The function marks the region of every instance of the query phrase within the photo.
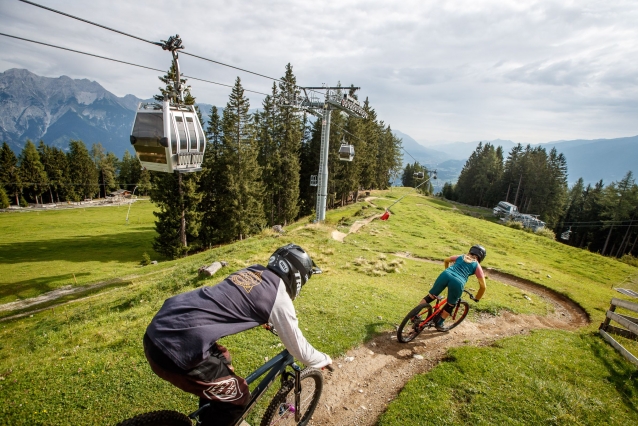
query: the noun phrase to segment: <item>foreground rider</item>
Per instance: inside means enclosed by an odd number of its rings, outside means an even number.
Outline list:
[[[259,325],[272,323],[284,345],[294,357],[309,367],[320,368],[333,363],[329,356],[314,349],[307,341],[299,328],[292,300],[297,297],[302,287],[318,269],[308,254],[299,246],[290,244],[276,250],[270,258],[267,267],[256,265],[250,266],[231,275],[215,286],[207,286],[167,299],[148,327],[143,341],[146,357],[152,369],[157,375],[183,390],[200,396],[200,406],[209,403],[210,407],[200,419],[203,425],[232,425],[241,415],[250,399],[249,389],[244,379],[234,374],[230,356],[226,348],[216,343],[220,338],[241,332]]]
[[[420,303],[431,303],[447,286],[448,290],[447,303],[442,312],[433,318],[437,330],[445,331],[444,322],[452,312],[461,295],[470,275],[475,274],[481,287],[475,297],[475,301],[479,301],[482,297],[486,289],[485,276],[481,267],[480,262],[486,257],[486,251],[484,247],[480,245],[475,245],[470,248],[469,253],[462,255],[458,255],[449,257],[444,260],[445,271],[439,275],[429,293]]]

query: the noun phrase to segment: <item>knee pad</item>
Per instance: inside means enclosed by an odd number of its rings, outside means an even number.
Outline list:
[[[435,297],[430,295],[429,293],[424,299],[426,302],[426,303],[430,303],[436,299]]]
[[[446,305],[443,310],[447,312],[451,315],[456,305],[457,304],[452,304],[446,303]]]

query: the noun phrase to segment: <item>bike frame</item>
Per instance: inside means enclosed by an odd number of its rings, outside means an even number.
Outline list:
[[[438,301],[433,308],[433,313],[419,324],[419,327],[423,327],[429,322],[438,314],[443,310],[443,308],[447,302],[447,297],[443,298],[437,298]],[[462,296],[457,302],[454,309],[452,315],[451,313],[450,318],[454,320],[456,319],[456,315],[460,306],[462,300]],[[471,292],[470,294],[467,290],[463,290],[463,292],[468,294],[472,297]]]
[[[286,350],[284,350],[246,377],[247,384],[250,385],[263,375],[268,372],[266,375],[251,393],[251,399],[242,415],[234,425],[237,426],[243,421],[273,383],[278,376],[283,375],[284,379],[288,376],[294,375],[286,371],[286,367],[290,366],[294,369],[295,383],[295,421],[299,421],[301,416],[300,403],[301,384],[300,381],[301,368],[294,363],[294,357]],[[197,421],[199,414],[210,406],[210,404],[205,404],[192,413],[187,416]]]

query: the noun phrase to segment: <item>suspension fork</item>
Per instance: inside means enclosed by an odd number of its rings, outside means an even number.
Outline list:
[[[295,387],[294,391],[295,395],[295,422],[299,422],[301,418],[301,409],[300,405],[301,387],[301,369],[296,363],[292,363],[292,367],[295,372]]]

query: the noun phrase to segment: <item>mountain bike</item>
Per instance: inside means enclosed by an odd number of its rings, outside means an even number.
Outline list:
[[[408,343],[418,336],[425,328],[431,328],[435,326],[433,319],[436,315],[442,312],[447,302],[447,298],[436,296],[437,302],[433,308],[430,304],[420,304],[410,311],[403,320],[397,330],[397,340],[402,343]],[[451,314],[445,321],[445,326],[438,331],[449,331],[457,326],[464,320],[468,313],[470,308],[468,303],[460,298],[456,304]],[[468,294],[471,300],[477,301],[473,295],[467,290],[462,291]]]
[[[294,357],[286,350],[284,350],[249,375],[245,380],[249,385],[265,374],[265,376],[251,393],[251,398],[242,415],[234,425],[240,425],[275,381],[277,377],[281,377],[281,386],[269,404],[261,421],[260,426],[275,425],[295,425],[302,426],[307,425],[317,406],[322,392],[323,384],[323,376],[320,370],[312,368],[301,369],[294,361]],[[145,413],[119,423],[118,426],[190,426],[201,424],[199,418],[208,408],[210,404],[201,405],[196,411],[186,415],[176,411],[164,410]],[[275,334],[277,332],[271,327],[264,327]],[[329,371],[333,371],[332,366],[325,366]]]

